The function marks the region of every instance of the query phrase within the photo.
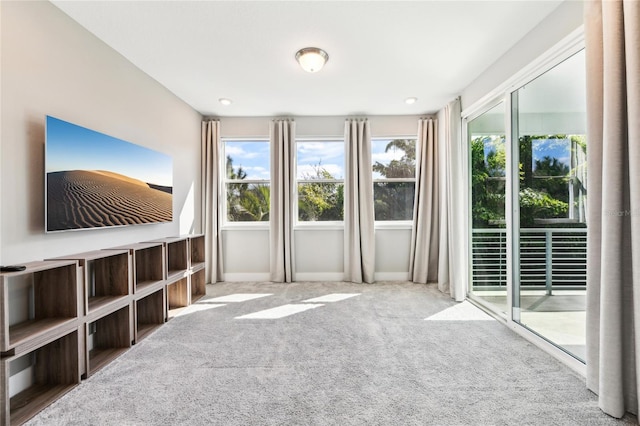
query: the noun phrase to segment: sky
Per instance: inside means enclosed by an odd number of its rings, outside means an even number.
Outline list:
[[[532,166],[535,171],[535,162],[542,159],[547,156],[552,158],[556,158],[562,163],[570,167],[571,149],[571,143],[569,138],[564,139],[537,139],[532,141]],[[484,147],[485,157],[499,145],[501,145],[504,150],[504,136],[492,135],[490,136],[485,136]],[[478,136],[472,135],[471,138],[474,138]]]
[[[85,128],[47,115],[46,128],[46,173],[73,170],[101,170],[114,172],[149,183],[166,186],[173,186],[172,176],[173,172],[172,158],[168,155]]]
[[[307,176],[316,176],[315,168],[320,165],[336,179],[344,179],[345,157],[343,140],[307,140],[296,142],[297,179],[303,179]],[[265,141],[225,141],[225,156],[231,156],[235,170],[240,165],[247,174],[246,179],[270,179],[270,157],[269,142]],[[385,154],[385,148],[391,139],[373,139],[372,144],[372,163],[378,161],[387,165],[392,159],[401,159],[403,151],[391,150]],[[379,177],[379,173],[374,173],[374,179]]]

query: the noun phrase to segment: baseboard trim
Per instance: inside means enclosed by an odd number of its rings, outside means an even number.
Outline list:
[[[374,277],[375,281],[410,281],[410,276],[409,272],[375,272]]]
[[[333,281],[337,282],[344,281],[344,273],[341,272],[331,273],[326,272],[322,273],[306,272],[296,272],[295,275],[295,281]]]
[[[224,273],[224,282],[258,282],[271,281],[270,273]]]

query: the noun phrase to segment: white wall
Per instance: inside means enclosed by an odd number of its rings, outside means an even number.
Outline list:
[[[463,110],[469,107],[513,76],[530,63],[574,31],[583,24],[583,1],[566,0],[543,21],[532,30],[512,48],[485,71],[461,93],[461,102]]]
[[[342,280],[344,276],[344,233],[342,227],[306,226],[294,229],[294,267],[296,280]],[[261,229],[254,227],[228,227],[223,229],[224,265],[225,281],[243,280],[269,280],[269,255],[268,224]],[[376,229],[376,280],[402,280],[407,278],[409,262],[410,228]],[[226,138],[268,138],[270,117],[221,117],[221,137]],[[297,137],[343,137],[345,117],[304,117],[295,117]],[[369,116],[372,137],[407,136],[417,136],[418,116]]]
[[[18,263],[191,232],[199,231],[200,215],[199,177],[200,115],[48,2],[4,2],[0,3],[1,34],[0,119],[0,192],[0,264]],[[174,221],[169,224],[136,226],[44,234],[44,123],[46,114],[172,155],[174,167]]]

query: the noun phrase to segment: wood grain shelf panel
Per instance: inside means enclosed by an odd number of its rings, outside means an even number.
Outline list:
[[[12,425],[17,424],[23,424],[37,413],[46,407],[76,386],[78,384],[69,385],[61,384],[57,385],[37,384],[16,395],[10,399],[10,421]]]
[[[89,298],[88,303],[89,313],[97,311],[111,305],[122,305],[128,303],[128,298],[125,294],[125,296],[101,296],[93,297]]]
[[[94,373],[108,364],[113,360],[128,350],[128,347],[124,347],[120,348],[97,348],[89,351],[89,360],[91,373]]]
[[[72,326],[75,322],[74,318],[46,318],[44,319],[27,321],[14,325],[10,327],[10,346],[14,347],[18,346],[35,337],[45,334],[57,328],[65,325]]]

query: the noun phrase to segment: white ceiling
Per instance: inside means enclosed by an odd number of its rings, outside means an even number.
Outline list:
[[[562,0],[530,1],[155,1],[54,1],[55,5],[203,115],[231,116],[322,115],[407,115],[435,112],[452,99],[560,4]],[[326,50],[331,58],[320,73],[310,74],[301,70],[294,58],[297,49],[314,45]],[[232,106],[222,106],[217,100],[222,97],[233,99]],[[418,97],[418,102],[407,106],[403,100],[408,97]]]

